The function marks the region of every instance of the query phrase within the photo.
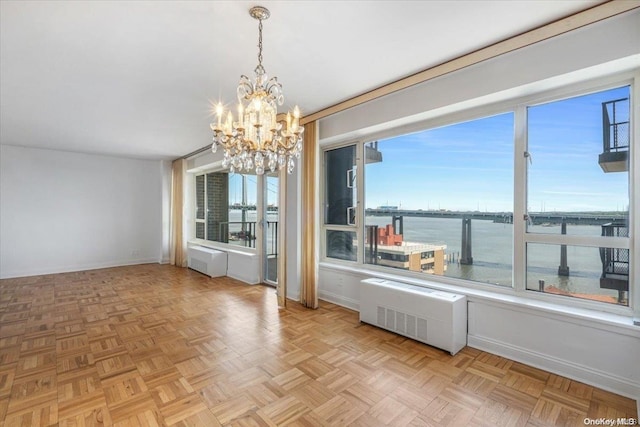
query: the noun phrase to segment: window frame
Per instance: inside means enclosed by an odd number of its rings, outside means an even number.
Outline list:
[[[638,85],[638,76],[633,75],[625,78],[601,79],[591,82],[577,84],[523,98],[516,107],[517,115],[521,128],[516,131],[516,158],[520,160],[521,168],[515,168],[518,176],[519,191],[518,217],[514,209],[514,226],[516,218],[521,218],[519,233],[514,232],[514,251],[518,250],[519,263],[518,276],[514,272],[514,283],[518,284],[517,292],[524,292],[529,297],[547,297],[553,302],[588,308],[630,315],[640,309],[637,301],[640,288],[632,286],[638,270],[637,262],[633,262],[634,254],[638,249],[632,250],[633,229],[638,226],[637,212],[633,207],[639,197],[634,197],[638,189],[634,187],[633,170],[639,166],[634,160],[635,152],[639,151],[638,142],[633,133],[638,116],[634,114],[634,92]],[[629,119],[631,123],[629,153],[629,207],[628,220],[629,237],[587,236],[583,235],[534,233],[527,230],[528,176],[529,172],[528,151],[528,108],[610,90],[629,85],[630,109]],[[535,291],[527,288],[527,247],[529,243],[540,244],[576,246],[602,248],[628,249],[630,258],[628,306],[598,302]],[[514,258],[514,270],[516,264]],[[515,280],[518,277],[522,280]]]
[[[232,174],[228,169],[220,168],[210,168],[212,169],[201,170],[192,174],[193,183],[193,187],[192,191],[193,195],[193,212],[194,224],[193,233],[190,240],[213,248],[219,248],[225,250],[232,250],[256,254],[260,254],[261,250],[258,246],[262,244],[262,240],[261,236],[262,232],[261,220],[258,218],[256,222],[256,238],[255,247],[250,247],[221,242],[207,239],[207,216],[209,210],[207,206],[207,174],[212,173],[218,173],[222,172]],[[204,219],[196,219],[197,203],[197,189],[196,180],[198,176],[204,176]],[[261,189],[264,181],[261,176],[256,175],[257,179],[256,186],[257,186],[256,197],[256,213],[262,208],[263,198]],[[204,238],[200,238],[196,237],[196,223],[204,223]]]
[[[361,226],[362,221],[361,216],[363,212],[363,194],[362,185],[364,176],[363,171],[363,167],[359,167],[362,157],[362,153],[364,149],[364,145],[361,140],[351,141],[338,144],[334,144],[329,147],[321,149],[321,176],[319,190],[321,206],[320,210],[320,225],[321,229],[319,242],[320,252],[320,259],[347,265],[360,264],[364,258],[363,256],[364,252],[361,242],[362,231]],[[356,198],[355,221],[354,225],[326,224],[326,172],[326,152],[329,151],[350,146],[355,146],[355,159],[357,167],[355,176],[356,188]],[[326,249],[327,251],[326,239],[327,231],[335,231],[354,232],[358,243],[356,249],[356,261],[335,258],[327,256]]]
[[[194,173],[193,180],[194,183],[193,188],[194,229],[193,231],[195,239],[201,239],[197,237],[197,224],[199,223],[203,224],[204,229],[204,233],[205,239],[201,240],[206,240],[207,231],[206,220],[207,213],[206,200],[206,172],[203,172],[195,174]],[[203,187],[204,191],[203,212],[203,218],[198,218],[198,192],[197,177],[202,176],[204,180]]]
[[[395,127],[376,126],[373,132],[359,132],[357,141],[352,136],[344,139],[333,138],[326,143],[320,142],[321,162],[320,223],[319,255],[321,263],[348,266],[359,271],[368,271],[471,289],[515,296],[553,304],[640,318],[640,286],[634,286],[640,275],[640,245],[633,240],[640,235],[640,173],[640,127],[638,123],[640,116],[637,107],[640,96],[640,72],[636,69],[607,76],[541,90],[531,95],[516,97],[504,101],[471,107]],[[418,131],[424,131],[510,112],[514,115],[513,157],[514,178],[513,211],[514,224],[512,246],[512,287],[507,287],[443,276],[426,275],[419,273],[364,263],[364,196],[366,189],[363,152],[365,144],[374,140],[391,138]],[[629,210],[629,238],[615,237],[540,234],[527,232],[525,216],[527,212],[527,161],[525,154],[527,147],[527,108],[538,105],[616,88],[629,85],[630,109]],[[576,298],[566,298],[527,289],[526,243],[544,243],[629,249],[630,260],[628,306],[623,306]],[[325,151],[356,143],[357,160],[358,201],[356,233],[358,241],[357,261],[347,261],[326,257],[326,230],[331,229],[342,229],[337,226],[327,226],[324,219],[325,193]]]

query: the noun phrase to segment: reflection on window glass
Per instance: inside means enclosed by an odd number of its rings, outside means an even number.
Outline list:
[[[202,222],[197,222],[196,225],[196,238],[204,239],[205,237],[205,224]]]
[[[355,261],[357,256],[356,237],[356,233],[354,232],[331,230],[327,230],[326,235],[326,257],[351,261]]]
[[[257,198],[257,177],[253,175],[233,173],[235,174],[228,174],[228,211],[227,222],[221,224],[221,238],[226,238],[228,243],[242,246],[255,248],[257,216],[256,204]]]
[[[628,306],[629,274],[629,250],[617,248],[600,248],[564,245],[540,244],[528,243],[527,248],[527,289],[541,292]]]
[[[203,218],[203,222],[196,222],[196,238],[254,248],[256,237],[256,203],[257,181],[254,175],[233,174],[223,171],[196,176],[196,220]]]
[[[355,177],[356,151],[356,145],[349,146],[327,151],[325,153],[325,198],[326,202],[325,215],[325,224],[338,225],[355,225],[356,187]]]
[[[387,267],[508,286],[512,286],[513,186],[513,113],[500,115],[369,143],[365,147],[365,263]]]
[[[205,175],[196,176],[196,219],[205,219],[205,193],[204,189],[205,181]]]
[[[528,108],[528,150],[530,157],[528,172],[527,208],[529,217],[527,232],[576,235],[598,235],[602,225],[613,221],[628,224],[629,198],[629,178],[628,167],[630,139],[629,127],[629,86],[540,105]]]

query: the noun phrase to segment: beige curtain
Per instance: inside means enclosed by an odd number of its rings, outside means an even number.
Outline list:
[[[313,121],[305,124],[302,172],[302,270],[301,303],[305,306],[314,309],[318,308],[317,284],[316,241],[316,213],[317,209],[316,202],[316,170],[318,145],[317,122]]]
[[[187,267],[187,255],[186,240],[183,232],[184,228],[183,207],[184,209],[184,181],[186,166],[186,160],[182,159],[177,159],[172,164],[171,210],[170,256],[170,260],[171,264],[182,267]]]

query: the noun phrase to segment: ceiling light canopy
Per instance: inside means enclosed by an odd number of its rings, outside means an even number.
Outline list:
[[[269,9],[259,6],[250,8],[249,14],[259,21],[258,64],[255,69],[255,78],[253,82],[246,76],[242,74],[237,90],[238,102],[236,122],[232,111],[225,112],[221,102],[216,106],[217,123],[212,123],[213,137],[212,149],[214,153],[220,148],[224,149],[223,167],[228,167],[232,173],[236,171],[251,171],[255,169],[255,174],[262,175],[267,168],[272,172],[286,167],[288,174],[293,172],[295,164],[294,159],[299,158],[301,152],[304,127],[299,124],[300,111],[297,106],[286,115],[286,120],[277,121],[277,106],[283,105],[284,101],[282,86],[274,76],[269,80],[262,63],[262,21],[268,19],[270,15]]]

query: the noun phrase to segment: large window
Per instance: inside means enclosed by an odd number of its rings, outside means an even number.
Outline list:
[[[513,104],[501,114],[384,139],[364,141],[324,150],[323,255],[329,261],[366,265],[415,277],[429,277],[446,282],[458,279],[500,286],[531,295],[548,294],[544,298],[563,298],[628,306],[632,257],[629,237],[632,221],[629,215],[630,197],[629,169],[633,143],[631,139],[630,86],[626,86],[540,104]]]
[[[527,289],[543,292],[624,305],[628,305],[629,277],[629,167],[630,131],[629,86],[534,106],[528,108],[528,163],[526,256],[527,260]]]
[[[507,286],[512,286],[513,137],[514,133],[513,113],[495,116],[365,144],[365,263]]]
[[[231,174],[225,171],[220,171],[195,176],[196,206],[196,238],[248,247],[255,248],[257,215],[256,206],[257,183],[256,176],[244,174]]]

